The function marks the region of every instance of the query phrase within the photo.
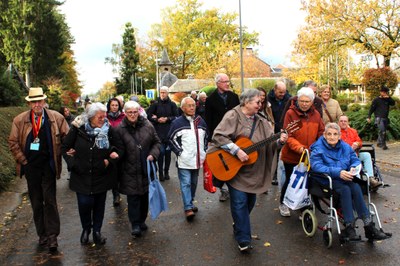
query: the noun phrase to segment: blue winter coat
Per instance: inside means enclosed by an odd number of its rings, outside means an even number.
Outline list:
[[[333,180],[333,182],[347,182],[340,178],[340,171],[344,170],[349,172],[350,168],[358,166],[361,163],[356,154],[353,150],[350,145],[341,140],[337,143],[335,147],[330,146],[327,142],[323,135],[315,143],[311,145],[311,155],[310,157],[311,169],[315,172],[328,174]]]

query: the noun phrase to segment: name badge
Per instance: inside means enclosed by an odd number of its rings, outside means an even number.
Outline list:
[[[40,151],[39,150],[40,143],[31,143],[30,146],[30,150],[36,151]]]

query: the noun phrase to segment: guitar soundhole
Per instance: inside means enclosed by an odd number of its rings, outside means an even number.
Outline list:
[[[219,152],[218,156],[220,159],[226,171],[229,171],[229,168],[224,159],[222,154],[220,153]]]

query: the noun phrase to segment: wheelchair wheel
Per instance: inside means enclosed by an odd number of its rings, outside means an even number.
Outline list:
[[[317,218],[315,214],[312,210],[308,209],[302,212],[302,226],[305,233],[308,237],[312,237],[315,235],[317,228]]]
[[[329,228],[323,231],[323,239],[324,245],[328,248],[330,248],[332,245],[332,232],[330,228]]]

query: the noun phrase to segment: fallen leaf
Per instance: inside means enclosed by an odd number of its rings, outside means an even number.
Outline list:
[[[340,259],[342,260],[339,260],[339,265],[341,265],[345,264],[345,260],[344,259]]]
[[[276,224],[282,224],[284,222],[282,220],[278,220],[277,219]]]
[[[271,243],[267,242],[265,242],[264,245],[266,247],[270,247],[271,245]]]
[[[260,240],[259,236],[257,235],[251,235],[252,240],[253,239]]]

